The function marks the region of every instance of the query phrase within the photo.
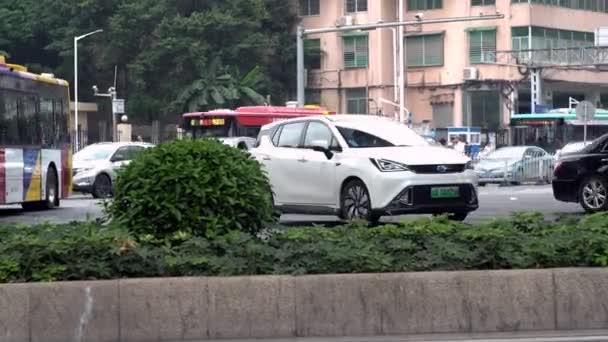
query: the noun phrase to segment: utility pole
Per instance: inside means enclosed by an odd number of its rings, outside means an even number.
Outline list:
[[[504,14],[496,13],[498,14],[447,18],[425,19],[418,17],[417,20],[408,21],[384,22],[373,24],[365,24],[337,27],[333,27],[313,29],[305,29],[300,24],[297,29],[297,100],[299,108],[305,106],[305,81],[304,58],[304,39],[309,35],[325,33],[355,31],[359,30],[364,31],[374,30],[380,28],[389,28],[396,27],[403,28],[409,26],[417,26],[427,24],[445,23],[469,21],[491,20],[504,18]],[[400,64],[405,63],[403,49],[400,49]],[[402,99],[400,105],[403,107],[405,101]],[[398,81],[404,83],[404,77]],[[403,91],[399,97],[404,98]],[[404,117],[400,117],[400,120],[403,121]],[[400,41],[404,40],[400,36]],[[404,69],[400,69],[402,74]]]
[[[124,114],[124,100],[120,99],[117,99],[117,93],[115,87],[110,87],[107,93],[99,93],[97,86],[93,86],[94,96],[101,97],[109,97],[112,101],[112,141],[117,143],[117,115]]]

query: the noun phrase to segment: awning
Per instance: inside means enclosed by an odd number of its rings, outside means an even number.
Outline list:
[[[468,32],[485,31],[495,31],[497,30],[497,26],[481,26],[479,27],[469,27],[464,30]]]
[[[591,120],[587,122],[588,126],[608,126],[608,120]],[[566,120],[566,123],[570,125],[577,126],[583,126],[584,124],[585,123],[581,120]]]

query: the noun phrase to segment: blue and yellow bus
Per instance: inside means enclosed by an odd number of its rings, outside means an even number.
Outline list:
[[[68,82],[56,78],[51,74],[36,74],[28,72],[24,66],[6,63],[4,58],[0,56],[0,204],[20,204],[26,209],[50,209],[60,205],[60,200],[69,196],[71,191],[71,165],[69,91]]]

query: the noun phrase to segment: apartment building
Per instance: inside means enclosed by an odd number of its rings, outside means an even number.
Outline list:
[[[560,55],[559,49],[571,49],[594,45],[596,28],[608,25],[608,0],[404,0],[404,20],[415,20],[420,13],[424,19],[472,16],[482,14],[504,13],[504,19],[407,26],[405,33],[405,105],[411,113],[414,125],[428,124],[441,136],[449,126],[480,126],[484,132],[496,133],[500,143],[527,143],[536,139],[558,140],[560,122],[547,120],[511,120],[519,114],[531,114],[558,108],[569,108],[569,98],[592,101],[599,108],[608,107],[608,74],[598,67],[576,67],[558,63],[534,70],[521,66],[517,51],[543,49],[546,56]],[[398,60],[395,55],[398,30],[384,28],[367,31],[352,31],[308,36],[306,41],[307,103],[319,103],[339,112],[395,115],[397,108],[383,100],[397,101],[395,90]],[[399,0],[298,0],[301,23],[306,29],[394,21],[398,20]],[[531,92],[532,84],[538,92]],[[533,105],[532,94],[537,94]]]

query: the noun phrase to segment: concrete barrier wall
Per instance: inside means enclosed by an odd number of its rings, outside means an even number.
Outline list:
[[[0,342],[59,341],[117,341],[134,342],[220,339],[399,335],[429,333],[460,333],[595,329],[608,329],[608,269],[558,269],[554,270],[405,273],[395,274],[329,275],[293,277],[287,276],[214,278],[146,279],[90,282],[0,285]]]

